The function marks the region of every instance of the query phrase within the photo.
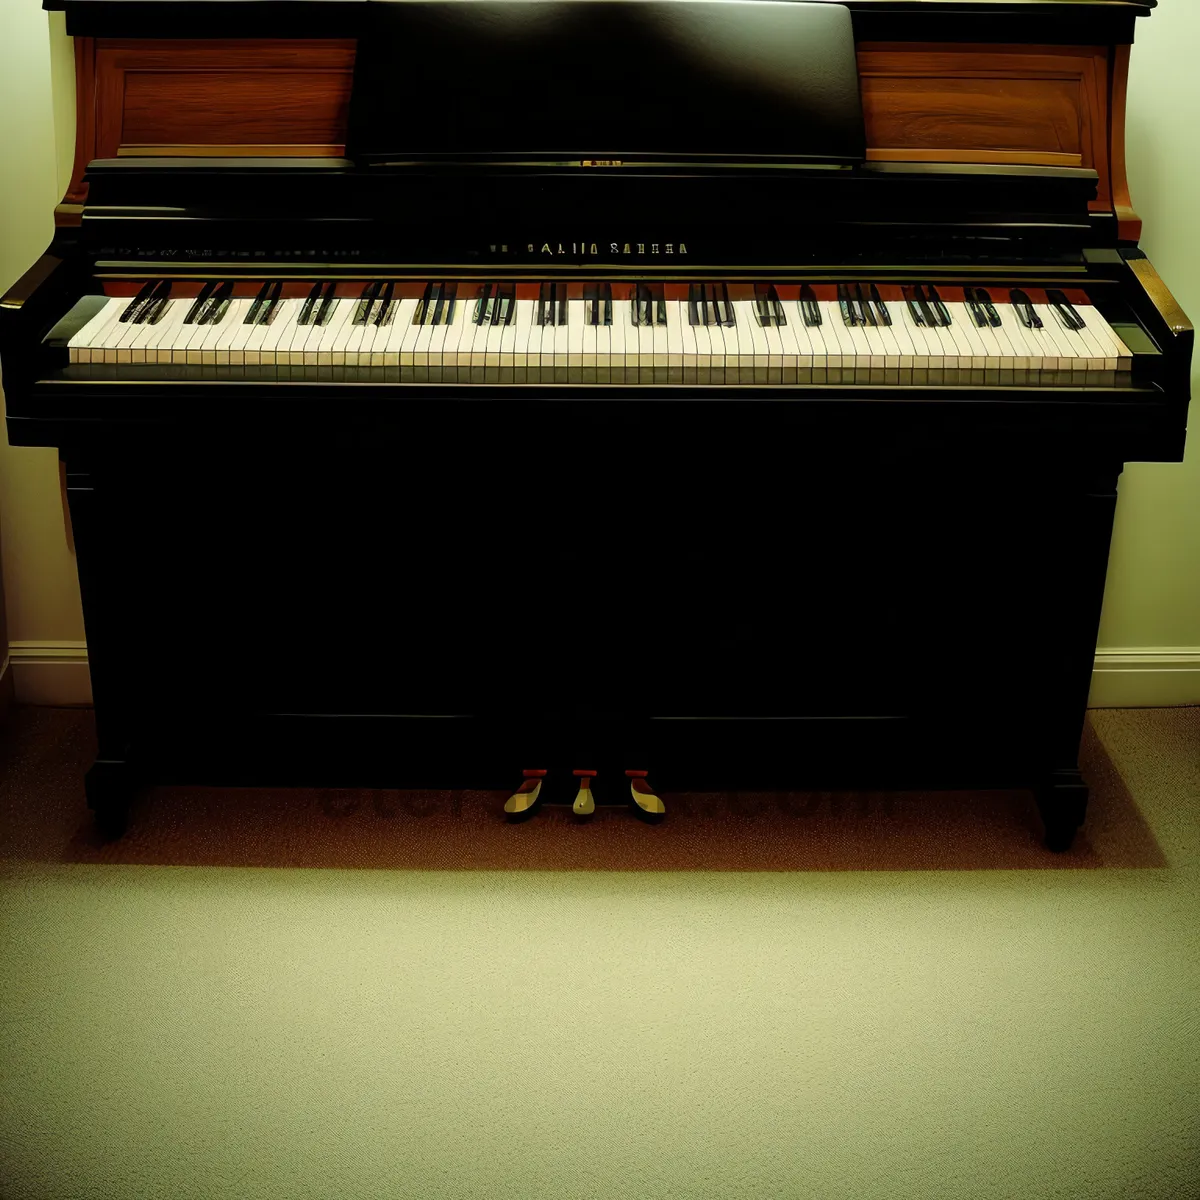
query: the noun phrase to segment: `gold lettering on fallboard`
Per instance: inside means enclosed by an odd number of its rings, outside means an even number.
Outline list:
[[[597,244],[593,243],[590,246],[590,254],[593,256],[597,256],[598,254]]]
[[[535,249],[533,244],[528,244],[527,248],[527,252],[531,254],[533,253]]]
[[[680,243],[678,247],[678,253],[682,255],[688,253],[685,243]]]
[[[631,247],[629,243],[625,243],[623,247],[623,254],[627,255],[631,254]]]
[[[615,255],[620,252],[618,243],[610,243],[610,252]]]
[[[659,254],[659,244],[655,243],[651,245],[651,252],[654,256]]]
[[[645,254],[645,244],[641,243],[637,243],[637,252],[640,256]]]
[[[665,254],[670,255],[674,253],[674,244],[665,244]]]

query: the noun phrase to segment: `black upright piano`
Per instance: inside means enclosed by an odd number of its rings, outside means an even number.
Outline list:
[[[847,4],[738,0],[276,0],[52,0],[75,39],[78,103],[77,166],[48,252],[0,303],[0,345],[11,443],[60,450],[84,600],[99,749],[86,794],[104,831],[121,832],[139,786],[160,783],[513,788],[532,767],[559,781],[590,767],[598,802],[628,802],[627,769],[645,769],[659,794],[734,788],[1028,787],[1036,791],[1050,849],[1066,850],[1084,817],[1088,790],[1077,766],[1119,477],[1126,461],[1180,461],[1184,444],[1193,330],[1144,254],[1124,172],[1124,102],[1133,29],[1155,0],[848,0]]]

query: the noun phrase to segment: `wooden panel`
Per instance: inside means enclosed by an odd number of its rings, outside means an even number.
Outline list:
[[[1069,166],[1097,169],[1101,177],[1097,208],[1111,208],[1107,136],[1107,50],[1103,47],[958,46],[932,49],[927,45],[872,43],[858,47],[869,159],[889,161],[928,161]]]
[[[338,154],[343,153],[355,48],[354,42],[309,40],[188,41],[182,42],[100,40],[96,44],[96,157],[116,156],[122,152],[158,153],[212,153],[211,147],[253,148],[264,154]]]
[[[341,73],[274,69],[265,73],[128,71],[125,78],[122,145],[167,144],[171,142],[233,144],[293,142],[335,145],[345,142],[347,93]]]
[[[1127,176],[1125,146],[1126,107],[1130,51],[1130,46],[1116,46],[1112,66],[1110,137],[1111,144],[1112,197],[1118,221],[1118,232],[1121,239],[1136,242],[1141,238],[1142,222],[1132,205]]]

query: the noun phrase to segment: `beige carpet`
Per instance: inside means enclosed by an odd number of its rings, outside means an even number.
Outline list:
[[[498,819],[499,796],[465,793],[319,793],[157,789],[144,800],[128,840],[104,847],[91,834],[78,777],[92,745],[87,713],[22,712],[0,754],[0,1198],[513,1197],[889,1197],[1200,1197],[1200,709],[1094,713],[1084,763],[1095,792],[1087,829],[1067,856],[1043,851],[1035,808],[1024,793],[669,797],[669,821],[649,829],[618,809],[581,828],[555,809],[515,829]]]

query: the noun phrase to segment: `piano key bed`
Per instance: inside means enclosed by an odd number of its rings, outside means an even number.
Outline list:
[[[1123,387],[1131,380],[1133,353],[1082,291],[854,284],[409,282],[209,283],[150,281],[141,286],[113,284],[121,294],[84,297],[46,340],[65,354],[67,378],[256,379],[398,383],[737,386],[866,385],[932,387]]]

